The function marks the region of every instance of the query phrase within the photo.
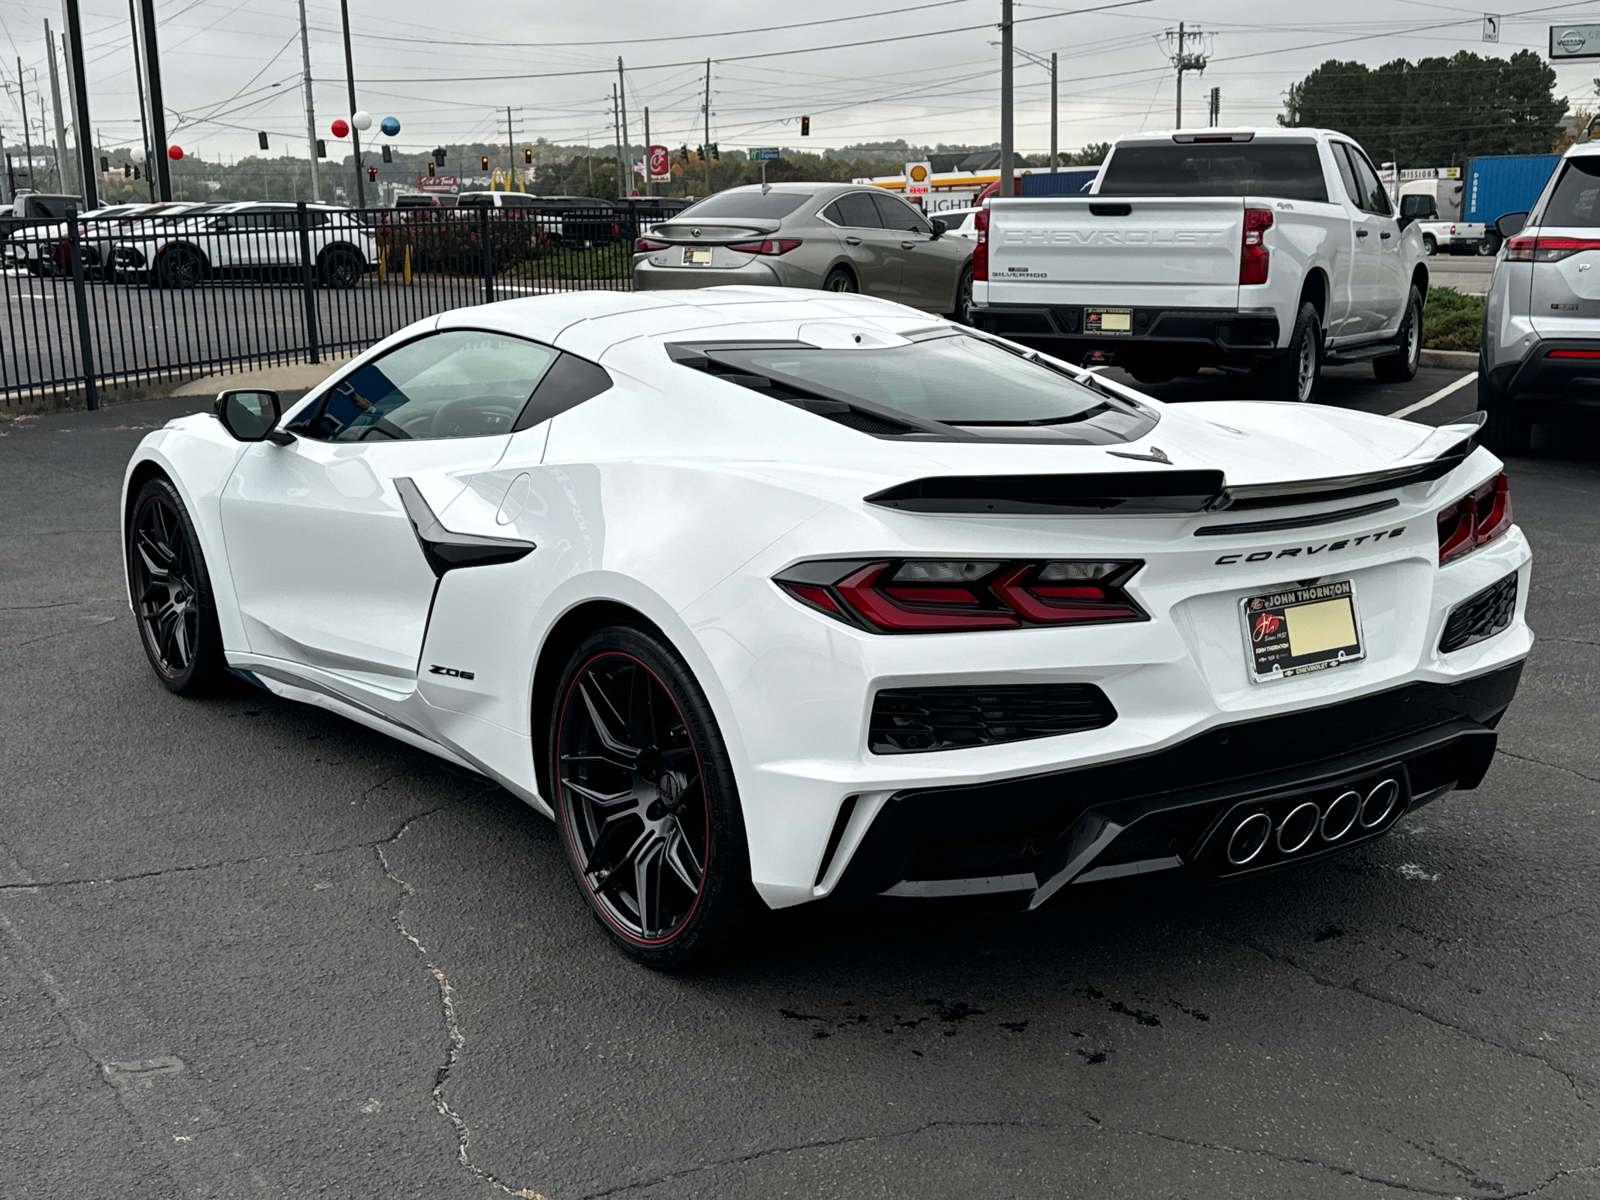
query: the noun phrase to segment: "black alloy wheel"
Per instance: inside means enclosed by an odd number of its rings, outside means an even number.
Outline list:
[[[1315,401],[1322,363],[1322,335],[1319,317],[1315,306],[1308,301],[1302,301],[1287,349],[1279,356],[1262,365],[1254,374],[1261,388],[1262,398],[1274,401],[1310,403]]]
[[[957,286],[955,306],[951,318],[955,323],[967,326],[971,325],[971,312],[973,292],[973,271],[970,265],[964,269]]]
[[[857,293],[859,289],[855,276],[847,269],[842,267],[835,267],[824,280],[823,290],[831,292],[846,293]]]
[[[569,862],[593,913],[615,942],[635,960],[662,969],[703,963],[738,925],[753,892],[741,813],[726,751],[703,693],[676,652],[643,629],[616,625],[593,634],[577,649],[561,681],[552,722],[550,776]]]
[[[128,528],[127,548],[131,590],[142,643],[156,675],[169,690],[181,694],[196,694],[212,689],[225,673],[220,634],[208,573],[193,525],[175,489],[164,478],[147,481],[136,498]]]
[[[1420,360],[1423,320],[1423,298],[1418,289],[1414,287],[1409,291],[1405,315],[1396,336],[1397,350],[1392,354],[1372,359],[1375,378],[1382,382],[1407,382],[1414,379],[1420,366]]]
[[[334,246],[324,252],[318,265],[322,286],[345,289],[354,287],[362,280],[365,264],[359,253],[348,246]]]
[[[162,252],[156,262],[155,278],[159,286],[180,289],[190,289],[199,285],[205,278],[208,267],[200,252],[189,246],[179,245],[170,247]]]

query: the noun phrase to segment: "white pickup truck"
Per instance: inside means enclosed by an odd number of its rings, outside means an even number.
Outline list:
[[[1087,196],[990,199],[974,264],[973,325],[1072,361],[1123,366],[1142,382],[1158,382],[1210,366],[1249,376],[1257,392],[1270,400],[1314,400],[1323,362],[1371,361],[1378,379],[1404,381],[1417,372],[1428,273],[1419,233],[1402,229],[1370,159],[1353,141],[1338,132],[1309,129],[1208,129],[1126,137],[1116,142]]]

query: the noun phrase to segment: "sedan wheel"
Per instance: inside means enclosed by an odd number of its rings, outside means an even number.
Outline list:
[[[702,692],[677,653],[642,630],[614,626],[592,636],[580,646],[563,677],[553,722],[550,772],[569,862],[592,910],[616,943],[634,959],[655,967],[676,968],[704,960],[738,922],[752,890],[741,816],[725,749]]]
[[[826,278],[822,289],[830,292],[855,293],[859,290],[854,274],[843,268],[835,268]]]
[[[176,491],[164,479],[147,482],[136,499],[129,528],[127,549],[132,593],[144,650],[159,678],[168,689],[181,694],[193,694],[212,688],[222,677],[224,669],[220,634],[208,574],[193,526]]]

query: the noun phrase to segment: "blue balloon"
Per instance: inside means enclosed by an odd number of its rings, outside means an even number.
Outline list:
[[[384,118],[380,124],[381,131],[386,135],[392,137],[396,135],[400,131],[401,125],[397,118],[390,116]]]

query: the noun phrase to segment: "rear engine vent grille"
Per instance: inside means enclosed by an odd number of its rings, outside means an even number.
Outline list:
[[[876,695],[870,726],[869,743],[872,753],[887,754],[932,751],[1024,740],[1102,728],[1116,720],[1117,713],[1106,695],[1093,684],[1066,684],[886,689]]]
[[[1457,605],[1447,619],[1440,643],[1441,653],[1454,652],[1493,636],[1509,628],[1513,617],[1517,598],[1517,574],[1512,573]]]

